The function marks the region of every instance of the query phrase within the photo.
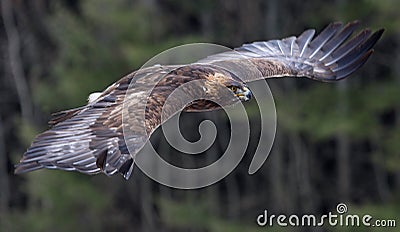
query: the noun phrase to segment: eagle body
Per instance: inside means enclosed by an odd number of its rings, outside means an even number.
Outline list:
[[[372,48],[382,35],[383,29],[373,32],[368,28],[351,37],[360,23],[356,21],[344,25],[340,23],[332,23],[314,38],[315,30],[307,30],[297,37],[293,36],[284,39],[250,43],[230,51],[212,55],[197,62],[185,65],[157,65],[135,71],[125,76],[101,92],[90,95],[87,105],[78,108],[55,113],[49,123],[51,128],[36,137],[16,166],[15,173],[22,173],[44,168],[77,171],[87,174],[103,173],[109,176],[120,172],[127,180],[132,173],[135,155],[141,150],[153,132],[166,120],[180,110],[194,112],[215,110],[227,105],[234,104],[239,101],[248,101],[251,97],[251,92],[245,83],[266,78],[283,77],[304,77],[325,82],[330,82],[340,80],[350,75],[364,64],[373,52]],[[197,100],[188,103],[179,98],[175,99],[176,104],[166,104],[167,99],[178,89],[182,89],[188,83],[191,87],[184,90],[184,94]],[[223,97],[220,93],[221,87],[229,89],[231,95]],[[129,136],[125,136],[124,128],[129,130]],[[127,143],[134,146],[127,148]],[[163,119],[163,112],[167,117]]]

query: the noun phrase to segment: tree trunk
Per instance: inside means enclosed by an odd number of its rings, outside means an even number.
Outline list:
[[[8,211],[9,193],[10,195],[9,186],[9,180],[7,159],[6,148],[4,133],[4,130],[2,118],[0,116],[0,184],[1,188],[0,201],[0,218],[4,218],[8,215]]]
[[[15,22],[13,16],[13,8],[10,0],[2,0],[1,4],[2,12],[2,16],[4,27],[8,42],[8,58],[10,67],[11,75],[13,79],[16,89],[19,101],[21,113],[23,118],[26,123],[32,120],[33,112],[33,108],[30,95],[27,81],[23,70],[20,52],[20,38],[18,30]]]

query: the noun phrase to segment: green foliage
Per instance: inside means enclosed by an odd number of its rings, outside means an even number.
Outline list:
[[[93,178],[76,173],[66,173],[58,171],[40,171],[29,174],[28,183],[26,191],[30,193],[29,204],[28,210],[24,212],[14,211],[9,217],[9,224],[8,222],[9,231],[78,231],[82,228],[93,231],[100,231],[101,225],[97,220],[107,214],[107,210],[110,206],[110,196],[100,188],[93,183]]]
[[[337,86],[328,84],[322,85],[314,84],[308,89],[294,93],[286,93],[284,98],[278,98],[277,108],[278,112],[278,118],[282,122],[282,126],[288,130],[295,130],[306,133],[316,140],[329,138],[333,137],[339,133],[345,133],[357,139],[373,139],[383,136],[387,134],[384,127],[382,127],[382,116],[386,113],[392,110],[393,105],[398,105],[398,100],[396,94],[398,90],[397,83],[392,81],[378,83],[372,86],[361,87],[351,87],[344,96]]]
[[[241,40],[249,42],[242,31],[241,21],[257,16],[246,11],[246,5],[259,1],[250,1],[236,7],[236,2],[208,1],[197,2],[177,0],[159,1],[88,0],[80,2],[80,11],[78,15],[67,10],[56,2],[54,12],[48,16],[46,24],[58,45],[48,75],[33,82],[32,90],[34,103],[46,113],[42,117],[48,117],[49,113],[86,104],[87,97],[90,93],[100,91],[124,75],[142,66],[147,60],[160,52],[177,45],[194,42],[211,42],[203,37],[204,32],[192,30],[210,19],[212,28],[202,28],[211,33],[217,41]],[[294,84],[290,90],[275,95],[279,133],[305,135],[307,146],[314,147],[345,133],[353,144],[367,143],[374,149],[364,156],[374,158],[366,161],[381,165],[387,175],[398,174],[400,167],[400,124],[390,117],[400,115],[398,73],[378,72],[366,79],[358,74],[353,75],[352,80],[344,92],[335,84],[323,84],[309,81],[305,86]],[[71,172],[46,171],[30,173],[17,190],[27,195],[27,206],[11,210],[9,214],[0,219],[0,226],[8,231],[71,231],[80,230],[97,231],[108,230],[104,225],[115,223],[111,228],[130,228],[140,220],[149,220],[150,216],[138,209],[132,207],[140,198],[131,197],[132,193],[121,193],[103,186],[117,186],[107,179],[100,184],[94,178]],[[399,33],[400,23],[397,0],[357,0],[353,1],[314,1],[310,3],[283,1],[269,1],[277,3],[277,24],[289,26],[280,30],[287,32],[297,32],[300,28],[291,28],[294,19],[307,26],[313,25],[320,28],[329,21],[361,19],[373,28],[384,26],[387,30],[379,46],[388,50],[396,47],[393,37]],[[240,219],[228,219],[222,209],[219,214],[211,210],[214,206],[225,208],[224,203],[210,201],[206,196],[201,199],[193,198],[181,201],[164,199],[156,187],[149,188],[161,200],[148,207],[154,209],[161,224],[170,230],[215,231],[291,231],[292,228],[258,228],[254,220]],[[240,184],[237,190],[241,197],[251,199],[248,211],[254,212],[254,204],[267,201],[274,192],[268,172],[252,176],[252,186],[263,186],[250,198],[242,187],[247,185],[241,175],[247,175],[247,167],[238,171]],[[293,205],[287,206],[294,208],[302,204],[299,199],[311,199],[315,205],[321,206],[320,188],[333,184],[326,183],[332,169],[322,173],[316,166],[317,177],[311,176],[309,181],[314,195],[302,193],[297,186],[286,196],[293,195],[292,199],[277,201]],[[387,204],[367,205],[354,209],[354,213],[368,213],[380,218],[395,218],[400,214],[398,204],[389,199]],[[295,175],[302,177],[303,171],[289,156],[282,159],[280,173],[273,177],[285,176],[283,190],[289,191],[291,182],[297,181]],[[38,131],[37,127],[15,117],[16,131],[20,143],[28,145]],[[397,65],[394,61],[396,57],[391,54],[382,54],[376,65],[383,65],[387,69]],[[267,16],[261,14],[252,30],[259,30],[261,35],[268,27]],[[250,102],[247,108],[250,117],[259,117],[255,104]],[[311,153],[307,158],[313,166],[326,161],[322,156],[317,159]],[[325,197],[333,201],[337,194],[336,187],[332,186],[333,194]],[[221,24],[223,20],[234,29],[233,33]],[[259,8],[266,7],[263,13],[271,11],[268,4],[262,3]],[[177,28],[183,24],[191,30],[185,31]],[[218,193],[224,197],[231,192],[224,190]],[[373,194],[365,193],[365,199],[374,198]],[[391,186],[392,195],[398,194],[398,190]],[[131,191],[143,194],[139,187]],[[127,182],[121,182],[119,188],[126,186]],[[113,205],[122,200],[118,208]],[[283,141],[283,147],[291,143]],[[372,231],[380,231],[374,228],[368,228]],[[315,182],[320,177],[323,182]]]
[[[162,199],[160,203],[162,215],[163,220],[168,224],[172,226],[176,226],[185,228],[202,228],[214,217],[209,213],[207,211],[207,203],[205,202],[201,203],[200,205],[198,201],[191,201],[183,202],[179,203]]]
[[[85,1],[82,7],[82,17],[77,17],[62,8],[58,10],[51,23],[54,34],[59,43],[60,51],[54,66],[51,81],[45,80],[38,83],[34,92],[34,100],[46,111],[52,111],[75,107],[85,104],[88,95],[93,92],[103,91],[105,87],[117,80],[134,69],[138,68],[154,55],[170,47],[186,43],[199,41],[198,37],[189,36],[180,40],[163,38],[158,41],[153,41],[149,38],[154,38],[152,26],[158,24],[151,24],[152,20],[148,18],[151,13],[149,9],[143,8],[143,6],[133,7],[125,1],[119,0],[110,5],[108,1]]]
[[[250,232],[263,230],[261,231],[291,231],[284,228],[261,228],[257,226],[256,222],[249,224],[235,220],[228,220],[219,217],[214,212],[210,212],[211,203],[205,199],[190,199],[180,202],[164,199],[160,199],[160,206],[162,217],[166,224],[174,228],[178,228],[184,230],[195,229],[200,230],[222,232],[235,232],[246,231]]]
[[[293,93],[285,93],[285,97],[277,98],[278,123],[284,129],[288,131],[305,134],[311,141],[322,141],[336,137],[345,134],[351,137],[353,141],[361,142],[366,141],[371,141],[373,147],[378,146],[380,150],[375,152],[373,155],[375,162],[392,171],[396,171],[400,170],[400,155],[399,150],[400,128],[391,128],[390,124],[394,122],[387,121],[389,117],[394,117],[393,107],[400,107],[398,99],[398,95],[399,87],[397,81],[389,80],[362,87],[349,87],[345,95],[338,89],[337,85],[311,85],[310,89]]]
[[[39,133],[38,128],[36,128],[30,123],[25,121],[20,118],[15,118],[16,122],[15,122],[18,126],[18,135],[21,140],[22,143],[27,146],[30,145],[35,136]]]

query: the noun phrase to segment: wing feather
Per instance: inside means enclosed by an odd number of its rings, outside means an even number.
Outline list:
[[[333,38],[326,43],[323,48],[321,53],[322,57],[320,57],[316,56],[315,58],[320,60],[321,61],[325,59],[347,39],[348,39],[355,30],[359,25],[359,21],[356,21],[349,23]]]
[[[102,172],[108,175],[112,175],[119,171],[127,180],[131,174],[133,169],[133,158],[129,153],[128,149],[123,136],[122,125],[122,110],[124,97],[129,85],[133,80],[138,83],[149,85],[153,84],[160,78],[160,74],[165,68],[159,66],[143,70],[139,73],[132,73],[126,76],[108,88],[95,100],[86,106],[54,114],[49,124],[54,125],[48,130],[37,136],[30,147],[23,156],[19,164],[16,165],[15,173],[23,173],[43,168],[67,170],[68,171],[77,171],[88,174],[96,174]],[[134,137],[130,138],[135,147],[133,148],[137,153],[147,140],[148,136],[144,133],[136,133]],[[143,122],[132,122],[134,124]],[[142,86],[139,84],[137,88]],[[146,80],[141,81],[142,78]]]
[[[315,34],[315,30],[314,29],[310,29],[305,31],[296,39],[296,42],[298,46],[301,51],[299,55],[299,57],[302,57],[304,53],[310,42]]]
[[[324,60],[328,66],[333,64],[344,57],[349,53],[355,49],[364,41],[371,35],[372,31],[369,29],[365,29],[359,33],[354,37],[334,51],[333,52],[331,56],[326,60]]]
[[[316,37],[315,37],[309,45],[307,51],[309,51],[305,53],[305,56],[310,59],[312,59],[321,49],[337,32],[341,27],[343,25],[340,23],[331,23]]]
[[[361,42],[358,47],[352,50],[345,56],[339,60],[336,61],[337,65],[338,66],[332,70],[337,71],[344,69],[349,66],[353,63],[356,62],[365,55],[368,51],[372,51],[371,49],[380,37],[381,35],[381,31],[378,31],[370,36],[369,38]]]
[[[382,35],[384,30],[382,29],[372,33],[370,29],[364,29],[352,38],[350,38],[360,23],[356,21],[348,23],[344,26],[338,22],[329,24],[324,30],[315,37],[315,29],[305,30],[298,38],[294,36],[279,40],[272,40],[264,42],[256,42],[244,45],[231,51],[210,56],[197,62],[203,64],[212,64],[228,70],[232,67],[241,67],[241,72],[254,73],[257,69],[262,75],[249,75],[239,76],[242,80],[246,82],[258,80],[264,78],[283,77],[287,76],[298,77],[305,77],[321,81],[334,81],[342,79],[356,71],[370,56],[372,52],[372,48]]]

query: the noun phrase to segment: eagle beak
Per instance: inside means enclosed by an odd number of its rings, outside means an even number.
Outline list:
[[[242,101],[247,101],[251,100],[252,96],[252,94],[249,88],[245,87],[242,87],[244,88],[238,90],[238,91],[235,95]]]

